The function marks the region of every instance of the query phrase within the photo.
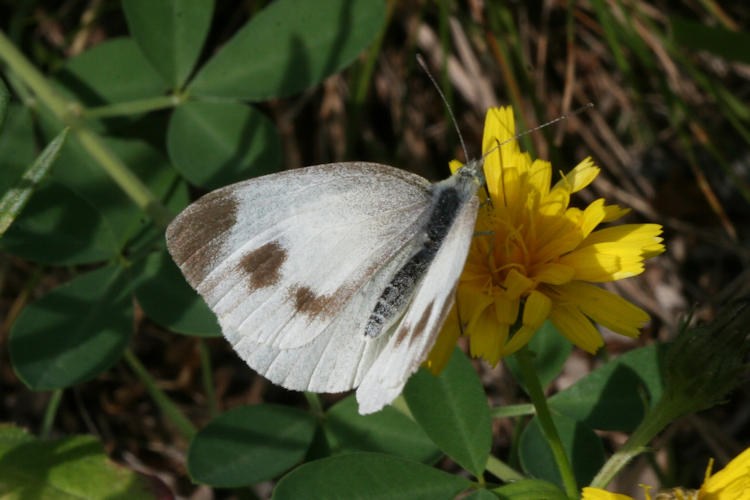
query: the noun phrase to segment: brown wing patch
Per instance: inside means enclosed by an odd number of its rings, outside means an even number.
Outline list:
[[[416,332],[410,339],[410,344],[418,337],[422,334],[429,319],[434,303],[432,301],[425,309],[414,327],[410,325],[403,324],[397,333],[397,337],[394,346],[395,347],[399,346],[410,332]]]
[[[409,332],[410,328],[409,329],[409,325],[403,324],[398,331],[396,340],[394,346],[394,347],[398,347],[405,338]]]
[[[449,299],[443,303],[439,318],[435,324],[436,326],[436,330],[441,330],[444,323],[453,306],[454,300]],[[410,340],[410,344],[423,333],[428,319],[429,319],[429,314],[423,314],[418,323],[417,328],[420,332],[416,335],[412,336]],[[455,297],[457,287],[459,283],[456,283],[453,288],[449,296],[450,297]],[[435,301],[432,301],[426,311],[431,311]],[[433,344],[428,346],[428,350],[431,349]]]
[[[432,301],[425,309],[420,317],[413,330],[415,333],[411,337],[409,341],[410,346],[418,337],[420,337],[424,332],[428,322],[434,305],[434,301]]]
[[[256,289],[263,288],[275,285],[280,280],[280,269],[287,257],[287,252],[278,241],[267,243],[244,256],[239,262],[239,266],[247,275],[249,279],[251,288]]]
[[[220,236],[230,230],[236,224],[237,203],[233,197],[224,193],[210,193],[197,201],[176,218],[169,226],[166,233],[167,243],[170,254],[186,276],[188,282],[195,286],[202,281],[210,269],[215,248],[222,243]]]
[[[311,288],[304,286],[295,286],[291,291],[296,310],[312,318],[321,316],[326,317],[332,317],[342,306],[342,302],[351,295],[352,290],[348,287],[342,287],[331,294],[324,294],[318,295]]]

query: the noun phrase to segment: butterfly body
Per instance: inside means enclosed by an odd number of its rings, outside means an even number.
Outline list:
[[[390,327],[410,297],[418,281],[428,269],[448,232],[458,212],[459,208],[473,197],[476,191],[470,183],[457,184],[458,177],[451,177],[440,183],[434,184],[430,187],[431,205],[428,216],[420,234],[422,245],[395,274],[379,299],[365,329],[365,336],[374,337]]]
[[[478,204],[476,192],[483,181],[481,161],[468,164],[447,179],[434,185],[419,176],[386,166],[368,163],[339,163],[286,171],[234,184],[209,193],[179,214],[167,230],[167,247],[186,278],[216,314],[225,336],[248,365],[275,383],[296,391],[339,392],[357,387],[361,413],[376,411],[396,397],[409,377],[428,354],[453,303],[454,290],[470,245]]]

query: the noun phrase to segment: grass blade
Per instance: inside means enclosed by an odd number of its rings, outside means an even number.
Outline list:
[[[0,237],[7,230],[26,204],[37,187],[46,175],[57,157],[70,129],[66,128],[52,140],[26,171],[15,186],[6,192],[0,200]]]

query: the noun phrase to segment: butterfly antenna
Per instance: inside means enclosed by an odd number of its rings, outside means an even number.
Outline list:
[[[485,158],[490,154],[505,144],[518,139],[524,136],[556,123],[583,112],[594,107],[594,103],[590,102],[568,113],[559,116],[553,119],[518,134],[498,144],[486,152],[481,158]]]
[[[467,149],[452,109],[440,87],[428,68],[426,63],[420,53],[415,56],[417,61],[423,70],[427,75],[437,91],[445,105],[456,131],[467,162],[469,161],[469,157]]]

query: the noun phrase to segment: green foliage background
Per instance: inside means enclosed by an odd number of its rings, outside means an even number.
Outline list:
[[[472,153],[479,150],[483,113],[489,105],[513,104],[521,131],[593,100],[597,109],[523,138],[524,148],[565,170],[590,153],[605,168],[596,193],[634,209],[634,219],[664,223],[670,252],[640,283],[619,290],[651,311],[654,321],[637,345],[610,341],[609,351],[623,354],[563,389],[557,382],[572,347],[547,324],[532,343],[537,368],[578,485],[589,484],[613,447],[612,432],[632,432],[663,391],[663,347],[651,343],[672,337],[681,314],[698,302],[705,317],[728,299],[748,292],[749,112],[747,8],[738,5],[591,1],[534,5],[489,1],[482,9],[472,2],[349,0],[251,2],[126,0],[119,2],[0,2],[0,209],[0,274],[2,325],[0,464],[0,494],[12,498],[44,494],[96,498],[142,498],[169,490],[188,496],[200,483],[216,487],[218,496],[242,495],[291,498],[332,496],[370,498],[448,498],[475,487],[474,498],[565,498],[555,460],[529,405],[517,360],[510,359],[502,376],[456,351],[445,373],[437,378],[419,371],[395,406],[373,416],[358,416],[352,396],[304,397],[267,385],[230,352],[210,311],[185,282],[164,249],[163,231],[170,218],[198,195],[225,184],[283,169],[334,161],[363,160],[399,165],[436,180],[448,174],[447,161],[462,154],[438,97],[414,62],[415,53],[425,53],[453,106]],[[664,440],[680,467],[655,468],[664,485],[690,483],[710,455],[726,460],[749,441],[736,417],[747,404],[733,400],[689,432],[711,437],[686,444]],[[523,477],[536,479],[500,486]]]

